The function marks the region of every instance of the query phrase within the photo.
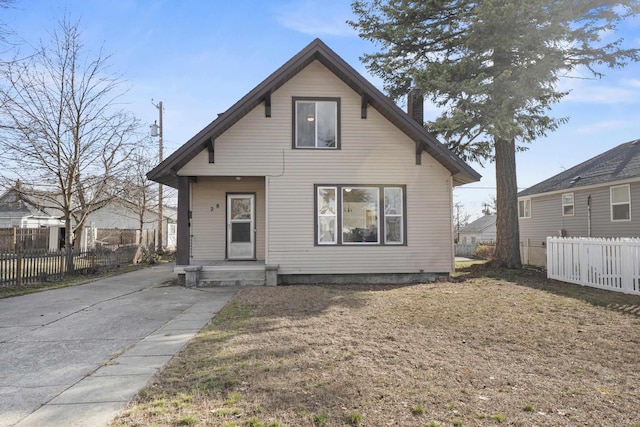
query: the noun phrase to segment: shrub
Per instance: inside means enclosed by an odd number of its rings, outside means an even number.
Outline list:
[[[474,253],[475,258],[485,260],[489,260],[493,259],[495,250],[495,245],[481,244],[476,247],[475,254]]]
[[[138,263],[147,264],[153,265],[159,263],[159,255],[155,252],[146,247],[141,247],[139,250],[139,254]]]

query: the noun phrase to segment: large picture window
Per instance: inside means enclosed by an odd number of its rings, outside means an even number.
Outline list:
[[[298,98],[294,98],[294,148],[329,149],[339,149],[339,99],[335,98],[320,98],[314,99]]]
[[[625,185],[610,187],[611,213],[611,217],[612,221],[627,221],[631,219],[630,212],[631,208],[630,191],[630,185]]]
[[[361,186],[341,185],[318,185],[316,189],[316,245],[404,245],[406,240],[405,193],[405,186],[365,185]]]

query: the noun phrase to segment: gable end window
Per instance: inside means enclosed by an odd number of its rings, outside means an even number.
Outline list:
[[[562,215],[565,216],[573,216],[574,214],[574,193],[564,193],[566,194],[562,194]]]
[[[305,98],[293,97],[293,148],[302,149],[340,149],[340,98]]]
[[[406,245],[406,205],[405,186],[401,185],[315,185],[315,222],[316,226],[315,239],[315,245]]]
[[[531,216],[531,199],[526,199],[522,200],[518,200],[518,214],[519,218],[530,218]]]
[[[611,217],[611,221],[629,221],[631,217],[631,210],[630,187],[628,184],[625,185],[610,187]]]

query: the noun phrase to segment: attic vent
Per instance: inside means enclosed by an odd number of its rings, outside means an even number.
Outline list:
[[[581,177],[579,176],[575,176],[574,179],[573,177],[569,183],[571,185],[575,184],[577,181],[581,179]]]

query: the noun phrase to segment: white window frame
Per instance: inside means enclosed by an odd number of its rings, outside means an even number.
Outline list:
[[[406,185],[374,185],[318,184],[313,187],[315,187],[315,205],[314,212],[315,218],[314,222],[315,224],[314,238],[316,246],[407,246],[406,226],[407,222],[406,205]],[[343,242],[343,235],[344,231],[343,224],[343,190],[348,188],[361,189],[377,189],[377,210],[376,214],[377,228],[377,242]],[[322,204],[320,194],[320,190],[330,189],[335,190],[336,198],[334,229],[335,231],[333,242],[321,241],[321,222],[320,218],[333,215],[324,214],[320,213]],[[384,197],[386,189],[399,189],[401,197],[400,205],[401,207],[401,213],[385,214]],[[401,231],[400,241],[389,241],[386,237],[386,217],[400,217]]]
[[[293,97],[293,149],[300,149],[323,150],[336,150],[340,149],[340,98],[326,98],[318,97],[314,98],[300,97]],[[315,111],[317,111],[317,104],[335,104],[335,113],[333,126],[335,130],[335,141],[334,146],[318,146],[318,120],[317,113],[313,115],[311,121],[315,123],[315,146],[310,146],[298,145],[298,104],[313,104],[315,107]]]
[[[562,205],[562,216],[574,216],[575,214],[575,196],[573,192],[569,193],[565,193],[561,195]],[[569,196],[571,197],[571,201],[570,203],[565,201],[565,198],[568,198]],[[571,207],[571,212],[569,213],[566,212],[566,207],[570,207],[569,206]]]
[[[403,187],[384,186],[383,191],[383,203],[382,210],[384,214],[382,220],[385,220],[384,224],[385,228],[384,233],[384,240],[385,244],[390,245],[402,245],[404,242],[404,202],[405,198],[404,191]],[[386,208],[385,203],[387,196],[387,190],[399,190],[401,198],[400,208],[400,212],[392,213],[386,212]],[[400,241],[391,241],[387,238],[388,234],[386,227],[387,225],[386,218],[400,218]]]
[[[630,184],[623,184],[625,185],[611,186],[610,189],[610,204],[611,222],[618,222],[631,221],[631,201]],[[616,219],[614,217],[614,206],[620,206],[623,205],[628,205],[628,218]],[[626,188],[626,192],[627,200],[622,202],[614,202],[614,191],[622,188]]]
[[[531,218],[531,200],[532,199],[528,198],[526,199],[522,199],[518,201],[518,217],[521,219]],[[522,204],[522,209],[521,206],[521,202]]]
[[[338,214],[337,210],[338,206],[338,188],[334,186],[318,186],[316,191],[317,205],[316,209],[317,221],[316,242],[320,245],[334,245],[337,243],[338,223]],[[322,190],[333,190],[334,194],[333,206],[334,212],[323,212],[322,206],[323,207],[320,195]],[[326,231],[322,227],[322,223],[321,218],[333,218],[333,241],[321,241],[322,234]]]

